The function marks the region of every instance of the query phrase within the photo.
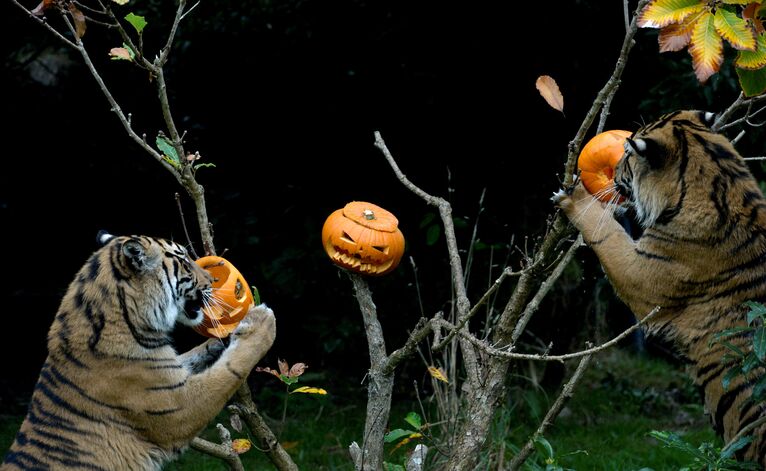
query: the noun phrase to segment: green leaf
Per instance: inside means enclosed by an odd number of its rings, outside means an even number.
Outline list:
[[[707,11],[697,21],[694,25],[691,38],[691,43],[688,50],[692,57],[693,68],[700,83],[704,83],[714,74],[718,72],[723,61],[723,41],[715,27],[715,16]]]
[[[741,89],[747,97],[752,97],[760,95],[766,92],[766,67],[756,70],[748,70],[738,67],[736,69]]]
[[[722,8],[718,8],[714,16],[714,24],[718,33],[732,45],[735,49],[753,51],[756,49],[756,38],[753,30],[746,22],[735,13]]]
[[[423,218],[420,223],[419,226],[421,229],[427,227],[436,218],[436,214],[434,213],[427,213]]]
[[[420,430],[422,427],[422,420],[420,416],[415,412],[409,412],[404,419],[405,423],[406,422],[415,428],[415,429]]]
[[[162,159],[173,167],[178,170],[181,170],[181,166],[179,162],[171,159],[171,158],[166,155],[162,155]]]
[[[251,286],[254,303],[256,306],[260,304],[261,304],[260,295],[258,290],[255,286]]]
[[[299,379],[298,377],[292,377],[282,374],[279,375],[279,376],[282,382],[283,382],[287,385],[291,385],[296,383],[300,380]]]
[[[747,315],[747,320],[748,324],[752,324],[753,320],[757,318],[766,316],[766,306],[760,303],[752,301],[748,301],[743,304],[749,306],[750,310]]]
[[[747,355],[740,348],[726,341],[722,341],[718,343],[720,343],[727,348],[733,352],[740,358],[744,357]]]
[[[441,225],[434,224],[428,228],[426,235],[426,245],[430,246],[434,245],[439,239],[441,232]]]
[[[766,327],[760,325],[755,331],[753,337],[753,351],[758,359],[762,362],[766,359]]]
[[[552,446],[548,440],[541,436],[540,436],[535,439],[535,444],[539,451],[548,459],[552,459],[554,456],[554,451]]]
[[[724,448],[721,453],[721,458],[726,459],[732,458],[735,452],[741,449],[753,440],[753,436],[743,436],[734,442]]]
[[[148,24],[143,16],[136,15],[131,12],[125,16],[125,20],[129,22],[136,30],[140,35],[143,30]]]
[[[766,375],[763,375],[753,387],[751,399],[752,400],[759,402],[761,398],[766,392]]]
[[[751,327],[739,326],[733,328],[724,330],[713,335],[709,343],[709,346],[720,341],[721,340],[741,333],[742,332],[751,330]]]
[[[734,63],[736,67],[748,70],[756,70],[766,66],[766,37],[762,34],[757,35],[757,46],[754,50],[750,51],[745,50],[739,51]],[[760,309],[763,309],[762,304]],[[766,311],[761,312],[766,314]]]
[[[723,0],[724,5],[725,4],[738,5],[747,5],[751,3],[759,3],[759,1],[749,0]]]
[[[644,28],[661,28],[673,24],[682,22],[689,14],[701,11],[705,8],[705,2],[698,0],[654,0],[647,5],[641,13],[638,22],[638,26]]]
[[[732,368],[728,370],[722,379],[722,386],[724,390],[728,390],[728,388],[733,380],[737,378],[741,373],[740,369],[736,367],[732,367]]]
[[[169,139],[162,135],[158,135],[156,139],[156,144],[158,149],[170,160],[174,162],[179,167],[181,162],[177,153],[174,147]]]
[[[391,443],[396,441],[404,437],[407,437],[411,435],[416,432],[400,429],[392,430],[385,434],[384,439],[385,443]]]
[[[199,163],[201,164],[197,164],[193,167],[195,171],[199,169],[200,168],[206,168],[210,167],[215,168],[216,166],[215,164],[211,163]]]

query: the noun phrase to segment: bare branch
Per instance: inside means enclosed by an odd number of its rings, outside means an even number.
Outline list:
[[[99,0],[99,3],[106,13],[114,22],[121,37],[124,43],[128,45],[135,54],[134,62],[137,66],[150,71],[153,75],[154,71],[154,65],[149,61],[148,61],[144,55],[143,48],[136,46],[129,34],[112,10],[110,5],[102,0]]]
[[[627,57],[635,42],[633,40],[638,28],[637,22],[638,14],[634,14],[625,36],[619,57],[612,75],[598,94],[574,138],[569,144],[568,155],[563,185],[571,185],[575,171],[577,158],[584,138],[595,118],[597,113],[601,110],[602,122],[598,125],[602,127],[608,113],[609,105],[620,84],[620,79],[627,63]],[[649,0],[640,0],[635,11],[640,12],[649,2]]]
[[[500,286],[507,276],[516,276],[520,275],[520,272],[514,272],[509,269],[511,268],[506,268],[490,287],[475,304],[467,316],[461,318],[455,328],[451,330],[445,338],[439,342],[436,342],[432,349],[435,352],[441,351],[454,337],[479,310],[481,307]]]
[[[478,339],[472,335],[460,332],[461,336],[480,349],[490,355],[508,359],[514,359],[538,361],[563,361],[597,353],[613,346],[631,334],[655,316],[660,310],[659,305],[638,322],[627,329],[612,339],[598,346],[577,352],[559,355],[528,354],[522,353],[516,353],[512,351],[513,345],[503,348],[498,348],[492,347],[486,342]],[[452,328],[454,326],[443,320],[439,323],[448,328]]]
[[[527,324],[539,307],[541,302],[558,279],[570,262],[578,248],[583,245],[582,235],[580,233],[577,238],[564,255],[551,273],[541,284],[537,292],[532,299],[528,302],[515,327],[511,337],[512,344],[514,345],[525,329]]]
[[[177,30],[178,26],[184,15],[184,11],[186,4],[186,0],[179,0],[179,2],[174,21],[165,46],[160,52],[159,57],[155,61],[155,67],[162,67],[167,61]]]
[[[246,422],[250,430],[258,440],[260,449],[264,451],[278,471],[299,471],[289,454],[286,452],[260,415],[252,399],[251,393],[246,381],[245,381],[236,393],[237,401],[235,405],[229,406],[229,410],[238,413]]]
[[[750,124],[747,120],[756,114],[760,113],[763,109],[757,110],[754,114],[749,113],[753,106],[766,100],[766,95],[761,95],[749,98],[745,98],[743,93],[740,93],[738,97],[717,117],[714,123],[711,127],[712,130],[717,132],[722,131],[734,125],[744,122],[748,122]],[[745,116],[736,120],[731,121],[734,114],[743,109],[746,109]]]
[[[534,449],[534,444],[537,438],[544,436],[547,429],[554,421],[568,401],[573,395],[574,388],[580,380],[583,373],[589,365],[591,359],[591,355],[586,355],[580,362],[571,378],[564,386],[561,393],[549,410],[536,431],[513,459],[509,466],[509,470],[514,471],[518,469],[526,460]]]
[[[68,46],[76,49],[78,48],[77,44],[76,44],[64,36],[55,29],[50,25],[42,18],[34,14],[28,9],[21,4],[16,0],[11,0],[11,2],[21,9],[32,19],[38,24],[45,28],[55,36],[64,42]]]
[[[393,374],[395,368],[405,359],[413,354],[417,346],[424,338],[430,334],[433,329],[432,321],[421,318],[418,322],[415,328],[410,334],[404,346],[391,353],[386,360],[382,370],[384,374]],[[436,314],[440,318],[440,314]]]
[[[190,444],[191,448],[201,452],[218,458],[225,461],[233,471],[244,471],[244,467],[237,453],[232,449],[230,436],[227,430],[220,424],[216,424],[221,434],[223,444],[217,444],[203,439],[199,437],[195,437]],[[227,441],[223,440],[224,434],[221,429],[226,430],[225,435],[229,437]]]

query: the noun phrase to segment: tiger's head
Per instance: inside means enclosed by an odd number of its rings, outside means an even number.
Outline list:
[[[203,321],[202,308],[210,301],[212,294],[212,279],[209,273],[194,263],[183,246],[165,239],[142,236],[117,236],[101,231],[96,238],[101,247],[94,255],[93,259],[102,259],[94,276],[111,277],[116,284],[121,286],[122,294],[119,298],[126,316],[131,316],[126,321],[138,331],[164,333],[171,331],[177,322],[194,327]],[[88,263],[82,271],[88,271]]]
[[[633,204],[639,221],[644,228],[669,222],[681,211],[688,192],[693,188],[710,192],[720,172],[716,167],[716,160],[742,160],[725,137],[711,130],[715,117],[714,113],[688,110],[666,114],[659,119],[638,129],[625,143],[625,152],[615,170],[615,184],[617,191]],[[742,162],[723,164],[741,171]]]

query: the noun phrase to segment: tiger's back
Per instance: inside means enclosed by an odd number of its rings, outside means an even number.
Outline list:
[[[232,335],[229,347],[213,339],[182,355],[175,353],[169,335],[176,322],[192,326],[201,323],[203,303],[211,297],[210,276],[190,260],[184,248],[169,241],[142,236],[116,237],[105,235],[102,241],[106,244],[88,259],[67,290],[48,334],[48,354],[31,398],[27,415],[0,469],[43,469],[138,470],[159,469],[163,463],[177,456],[222,408],[251,369],[270,347],[274,339],[274,318],[270,310],[262,305],[252,310]]]
[[[726,138],[710,129],[712,114],[693,111],[681,111],[666,115],[636,131],[630,138],[615,173],[615,188],[633,204],[644,231],[638,240],[633,240],[611,216],[612,208],[590,203],[592,199],[579,184],[570,195],[558,194],[557,201],[597,255],[619,297],[641,318],[658,305],[661,313],[649,321],[647,327],[650,333],[672,339],[680,353],[688,359],[693,380],[704,390],[705,403],[713,424],[727,442],[742,429],[764,415],[764,406],[749,401],[754,383],[764,372],[755,370],[749,378],[737,377],[724,389],[722,379],[732,364],[725,362],[726,346],[711,342],[713,334],[746,325],[746,301],[766,301],[766,201],[745,162]],[[755,431],[754,440],[743,453],[746,458],[766,465],[766,426],[761,426]],[[753,340],[744,334],[729,339],[734,346],[745,347]]]

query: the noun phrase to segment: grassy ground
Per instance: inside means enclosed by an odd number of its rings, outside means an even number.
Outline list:
[[[652,430],[678,431],[690,442],[717,441],[702,410],[698,394],[683,372],[661,360],[615,351],[596,358],[559,420],[546,436],[553,446],[559,464],[567,468],[582,470],[676,470],[688,463],[687,457],[663,446],[646,434]],[[301,470],[352,470],[346,449],[352,440],[360,441],[364,415],[363,395],[340,397],[331,395],[327,397],[290,396],[285,424],[280,436]],[[512,456],[512,450],[524,442],[557,392],[520,394],[504,408],[497,421],[485,457],[486,469],[497,469],[501,450],[506,464]],[[221,462],[192,450],[166,468],[170,470],[213,471],[227,469]],[[279,387],[262,391],[257,401],[276,429],[280,421],[282,398]],[[22,417],[14,415],[0,415],[0,454],[4,453],[12,441]],[[262,453],[253,449],[242,456],[246,470],[273,469]],[[400,419],[410,410],[420,410],[415,402],[397,401],[391,416],[393,427],[407,426]],[[526,469],[545,469],[542,457],[534,455]],[[217,439],[212,427],[205,432],[210,439]],[[227,424],[227,417],[222,415],[219,420]],[[246,434],[235,434],[237,438],[247,438]],[[399,456],[393,455],[390,461],[398,461]]]

